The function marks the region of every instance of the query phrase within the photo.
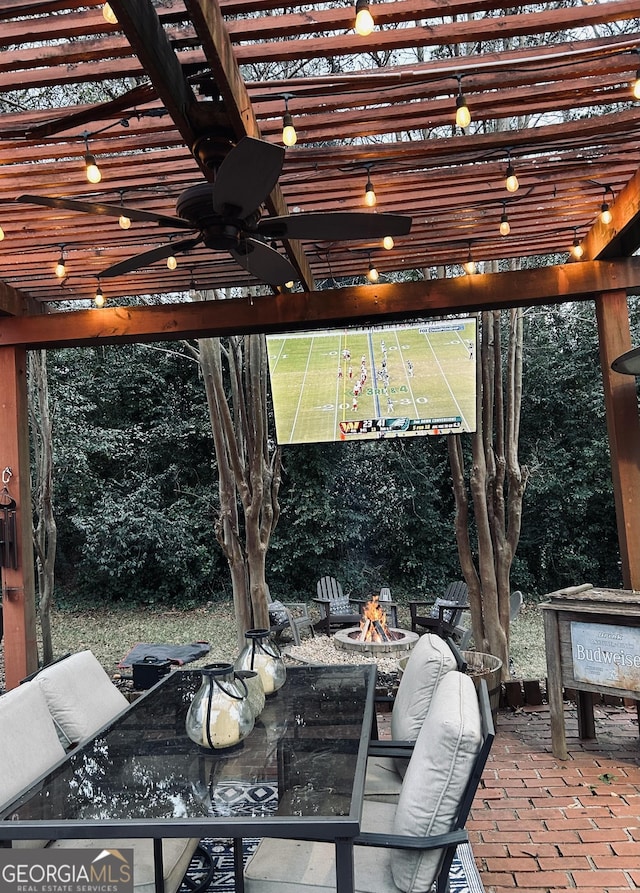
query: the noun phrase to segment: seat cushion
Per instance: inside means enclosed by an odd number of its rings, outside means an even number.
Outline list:
[[[395,759],[391,757],[377,756],[368,757],[364,795],[366,799],[381,802],[397,803],[402,785],[402,778],[397,769]]]
[[[133,849],[134,887],[135,893],[155,893],[155,880],[153,856],[153,842],[149,839],[107,839],[91,838],[79,840],[59,840],[52,843],[49,848],[58,849],[71,849],[80,847],[88,849]],[[198,838],[169,838],[162,841],[165,885],[165,893],[176,893],[189,866],[192,857],[199,843]]]
[[[391,735],[394,740],[415,741],[422,727],[436,689],[444,675],[456,669],[457,665],[452,651],[444,640],[433,634],[425,634],[419,638],[411,652],[402,675],[393,707],[391,722]],[[398,770],[403,771],[404,767],[399,764]]]
[[[471,678],[455,670],[445,675],[438,686],[433,698],[427,719],[417,739],[399,797],[394,820],[394,833],[411,836],[432,836],[450,831],[457,815],[461,798],[470,778],[474,763],[482,742],[481,716],[475,687]],[[405,893],[421,893],[429,889],[437,874],[441,859],[441,851],[407,851],[393,850],[391,854],[391,869],[396,886]]]
[[[91,651],[85,649],[43,669],[34,679],[43,693],[51,715],[69,744],[75,744],[94,735],[98,730],[128,708],[129,703],[122,693],[114,686],[109,677]]]
[[[260,843],[256,851],[245,867],[245,893],[336,893],[335,848],[332,843],[265,838]],[[396,889],[390,870],[390,851],[386,848],[354,847],[355,882],[354,893],[393,893]],[[368,831],[391,831],[395,807],[389,804],[364,802],[362,829]]]
[[[24,789],[28,787],[66,755],[60,742],[43,693],[38,685],[32,680],[4,694],[0,699],[0,805],[5,805]]]

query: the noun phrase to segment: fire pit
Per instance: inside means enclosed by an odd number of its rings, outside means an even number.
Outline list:
[[[374,596],[371,601],[367,603],[363,611],[363,617],[359,627],[354,627],[339,631],[334,634],[333,640],[335,647],[344,650],[375,654],[397,653],[410,650],[418,639],[418,634],[402,629],[392,628],[387,625],[385,612],[378,600],[378,596]]]

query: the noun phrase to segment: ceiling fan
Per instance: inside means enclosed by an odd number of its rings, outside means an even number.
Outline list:
[[[272,242],[291,239],[323,241],[368,240],[408,234],[412,221],[410,216],[365,212],[320,212],[261,218],[262,205],[278,181],[284,160],[284,148],[256,139],[244,136],[227,154],[218,167],[214,183],[205,182],[188,188],[178,197],[175,217],[106,203],[81,201],[23,194],[16,201],[97,215],[126,216],[133,220],[157,223],[161,227],[192,232],[187,238],[166,243],[108,267],[99,274],[101,278],[120,276],[180,253],[189,251],[202,244],[212,250],[227,250],[240,266],[261,281],[274,286],[299,278],[297,272],[289,260],[273,247]]]

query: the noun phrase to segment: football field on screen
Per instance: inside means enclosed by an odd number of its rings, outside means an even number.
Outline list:
[[[296,333],[282,336],[269,336],[267,340],[273,402],[276,420],[277,439],[280,444],[385,437],[410,436],[408,431],[369,432],[346,436],[339,423],[354,423],[358,420],[425,420],[424,428],[432,427],[438,433],[437,420],[459,419],[456,431],[475,431],[475,320],[454,320],[409,326]]]

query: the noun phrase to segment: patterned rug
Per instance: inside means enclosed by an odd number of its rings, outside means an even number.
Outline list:
[[[265,815],[277,808],[277,792],[273,787],[266,785],[245,786],[229,783],[217,786],[214,808],[215,815]],[[232,840],[204,838],[201,842],[202,848],[209,854],[213,867],[213,875],[205,893],[235,893]],[[478,877],[472,853],[468,846],[461,846],[453,863],[450,874],[450,893],[485,893]],[[194,886],[201,880],[206,869],[200,855],[196,853],[178,893],[192,893]],[[255,851],[260,839],[245,839],[243,843],[243,854],[245,862]]]

